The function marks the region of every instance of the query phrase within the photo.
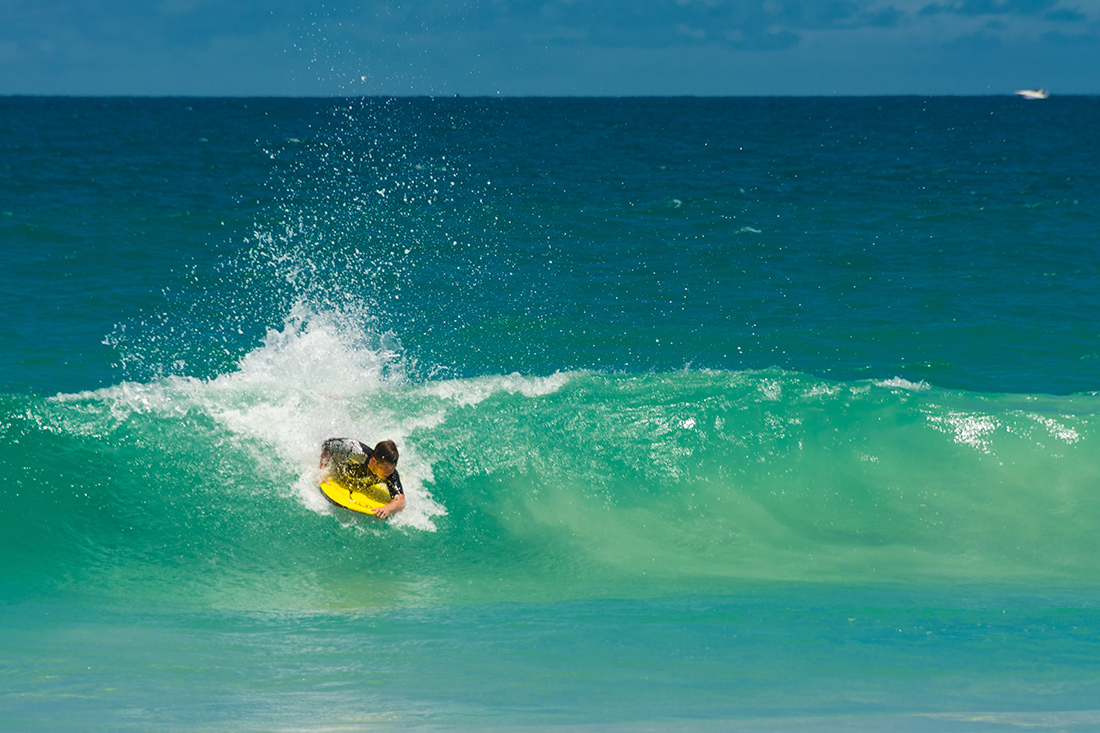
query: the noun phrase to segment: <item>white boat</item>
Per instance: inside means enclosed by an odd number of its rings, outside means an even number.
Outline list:
[[[1046,89],[1025,89],[1016,91],[1015,94],[1027,99],[1046,99],[1050,96]]]

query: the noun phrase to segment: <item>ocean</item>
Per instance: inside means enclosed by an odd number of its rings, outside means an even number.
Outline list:
[[[0,98],[0,553],[0,728],[16,731],[90,730],[954,731],[1100,728],[1100,97],[1055,97],[1041,102],[994,96],[921,98]],[[397,441],[408,507],[386,524],[330,505],[318,491],[320,445],[328,436]]]

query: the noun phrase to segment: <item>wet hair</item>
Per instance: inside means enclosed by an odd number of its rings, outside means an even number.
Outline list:
[[[378,461],[395,465],[397,464],[399,456],[398,448],[394,442],[390,440],[386,440],[378,443],[373,450],[373,457]]]

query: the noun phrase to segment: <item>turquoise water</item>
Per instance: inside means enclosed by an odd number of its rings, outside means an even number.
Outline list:
[[[7,264],[0,273],[0,476],[0,549],[0,715],[12,729],[507,729],[874,730],[1093,729],[1099,721],[1100,393],[1098,99],[1078,96],[1035,103],[999,98],[731,99],[0,99],[0,236]],[[398,441],[409,508],[386,526],[328,505],[317,489],[319,443],[334,435]]]

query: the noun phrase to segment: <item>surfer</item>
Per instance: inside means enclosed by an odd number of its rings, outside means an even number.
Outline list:
[[[320,468],[331,472],[338,477],[348,477],[358,479],[374,479],[383,484],[391,497],[390,502],[373,510],[374,515],[383,519],[403,510],[405,506],[405,499],[400,477],[396,468],[399,456],[396,444],[390,440],[381,441],[373,449],[357,440],[342,438],[330,438],[324,442],[321,453]]]

